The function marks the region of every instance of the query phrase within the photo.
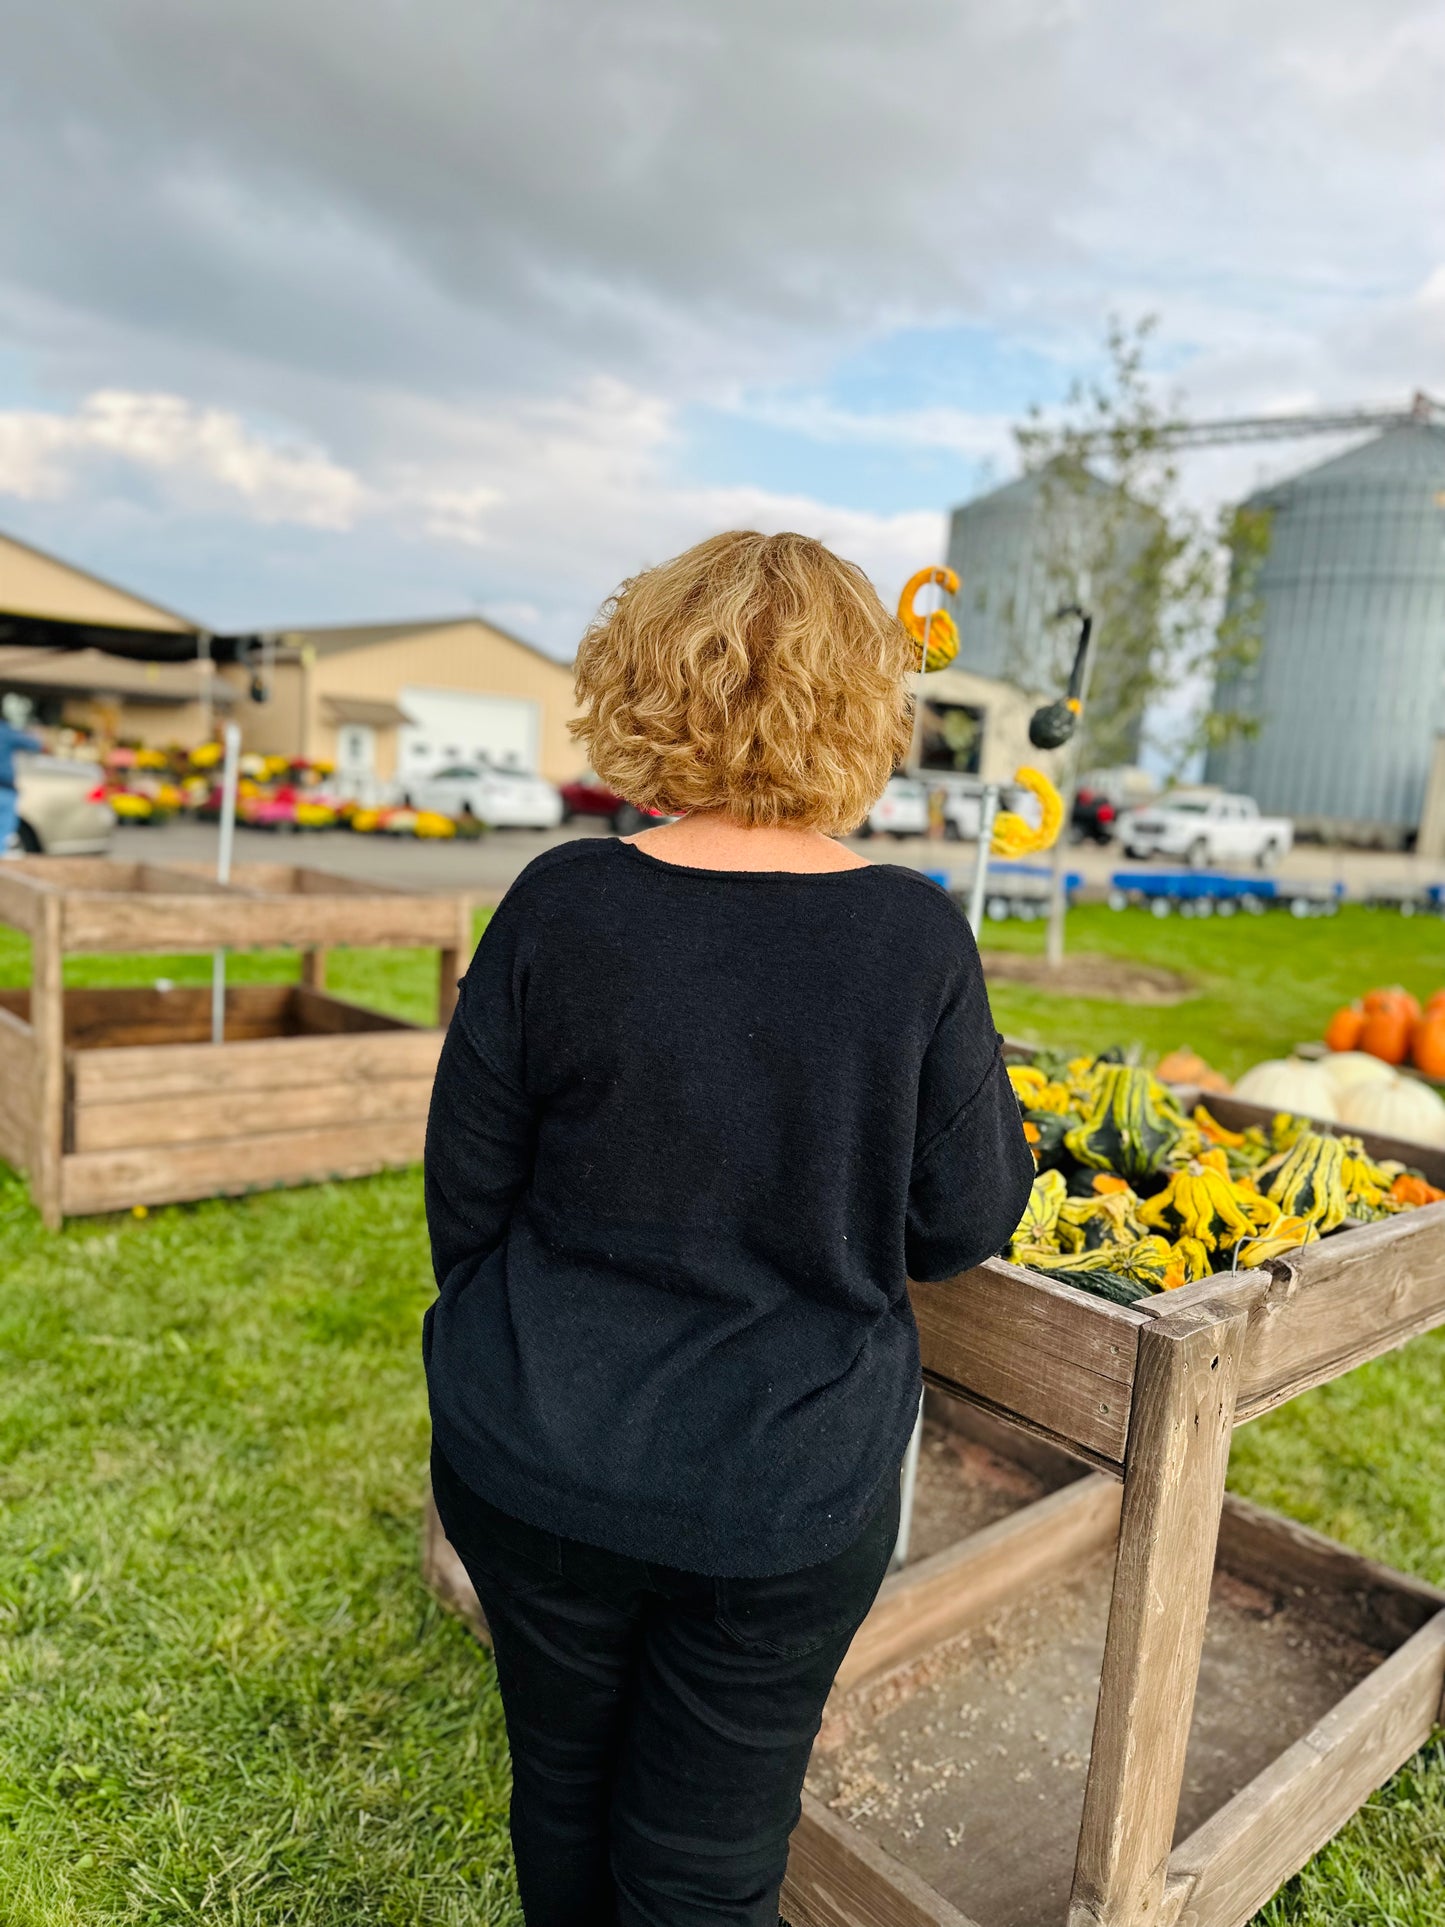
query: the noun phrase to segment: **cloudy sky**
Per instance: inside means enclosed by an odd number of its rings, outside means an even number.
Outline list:
[[[941,551],[946,507],[1013,471],[1009,425],[1030,401],[1055,402],[1096,354],[1107,313],[1160,315],[1158,376],[1200,415],[1404,399],[1416,385],[1445,394],[1445,10],[1434,0],[1005,0],[236,0],[66,0],[65,6],[7,8],[0,110],[0,526],[224,628],[482,610],[563,654],[617,579],[723,525],[800,526],[862,560],[884,592]],[[1329,451],[1316,443],[1201,457],[1197,488],[1233,491]]]

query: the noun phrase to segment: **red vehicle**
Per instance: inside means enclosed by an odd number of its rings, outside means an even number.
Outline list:
[[[606,816],[617,835],[631,835],[641,829],[673,820],[667,814],[640,810],[605,785],[590,769],[578,778],[560,786],[565,822],[580,816]]]

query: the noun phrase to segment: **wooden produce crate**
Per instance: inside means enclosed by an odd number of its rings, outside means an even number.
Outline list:
[[[42,1215],[53,1227],[62,1217],[361,1174],[418,1159],[442,1029],[403,1023],[325,994],[325,956],[331,945],[436,946],[440,951],[438,1024],[446,1023],[470,946],[471,904],[467,898],[382,889],[301,866],[242,864],[223,887],[197,866],[33,858],[7,864],[0,874],[0,920],[28,932],[33,950],[31,990],[0,993],[0,1155],[27,1172]],[[166,953],[277,946],[304,951],[300,986],[232,986],[225,993],[223,1041],[213,1043],[209,989],[63,989],[66,954],[145,951]]]
[[[856,1717],[846,1701],[901,1668],[931,1671],[938,1643],[1037,1614],[1051,1587],[1075,1588],[1076,1651],[1045,1624],[1038,1638],[1059,1689],[1035,1707],[1048,1761],[1075,1753],[1074,1794],[1049,1815],[1032,1875],[1033,1831],[1009,1816],[1036,1818],[1044,1803],[1022,1798],[1031,1782],[1014,1780],[989,1796],[1005,1855],[969,1830],[966,1798],[944,1863],[936,1862],[937,1834],[887,1845],[810,1790],[794,1840],[782,1911],[800,1927],[1241,1927],[1445,1718],[1445,1601],[1428,1589],[1224,1495],[1232,1428],[1445,1322],[1445,1203],[1320,1239],[1252,1271],[1217,1275],[1124,1307],[1000,1259],[946,1282],[910,1285],[928,1386],[1105,1475],[1067,1483],[887,1580],[841,1671],[832,1715]],[[1273,1621],[1317,1652],[1314,1671],[1291,1656],[1284,1701],[1261,1690]],[[1445,1184],[1443,1154],[1364,1133],[1375,1157],[1398,1157]],[[434,1581],[463,1607],[464,1577],[434,1523],[428,1561]],[[1211,1094],[1208,1105],[1231,1128],[1270,1119],[1264,1109]],[[1021,1707],[1029,1705],[1027,1667],[1012,1676]],[[1222,1660],[1237,1643],[1241,1656],[1232,1676]],[[828,1728],[815,1770],[827,1772]],[[979,1886],[965,1863],[979,1854]]]

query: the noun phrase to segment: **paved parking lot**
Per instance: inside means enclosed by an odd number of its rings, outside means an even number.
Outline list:
[[[499,830],[475,842],[433,842],[335,832],[287,835],[237,828],[235,860],[300,862],[354,877],[414,888],[473,889],[480,893],[502,892],[535,854],[575,836],[609,834],[605,823],[581,822],[553,831]],[[1292,878],[1344,883],[1351,893],[1372,887],[1445,881],[1445,861],[1417,859],[1411,856],[1302,846],[1292,853],[1278,874]],[[218,836],[214,826],[182,821],[159,827],[119,827],[115,837],[115,854],[128,860],[214,862]],[[916,838],[874,838],[853,845],[874,859],[948,873],[959,888],[973,872],[973,845]],[[1104,886],[1115,870],[1152,867],[1124,864],[1114,848],[1088,845],[1068,849],[1068,863],[1089,885]]]

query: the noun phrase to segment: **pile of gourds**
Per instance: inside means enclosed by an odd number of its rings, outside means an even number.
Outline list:
[[[1008,1071],[1038,1168],[1029,1201],[1009,1251],[1014,1261],[1122,1304],[1225,1270],[1252,1267],[1348,1224],[1383,1218],[1445,1196],[1401,1163],[1374,1161],[1357,1137],[1334,1135],[1295,1113],[1279,1112],[1269,1124],[1231,1132],[1200,1103],[1187,1114],[1172,1091],[1147,1070],[1128,1065],[1116,1053],[1068,1059],[1046,1053]]]

